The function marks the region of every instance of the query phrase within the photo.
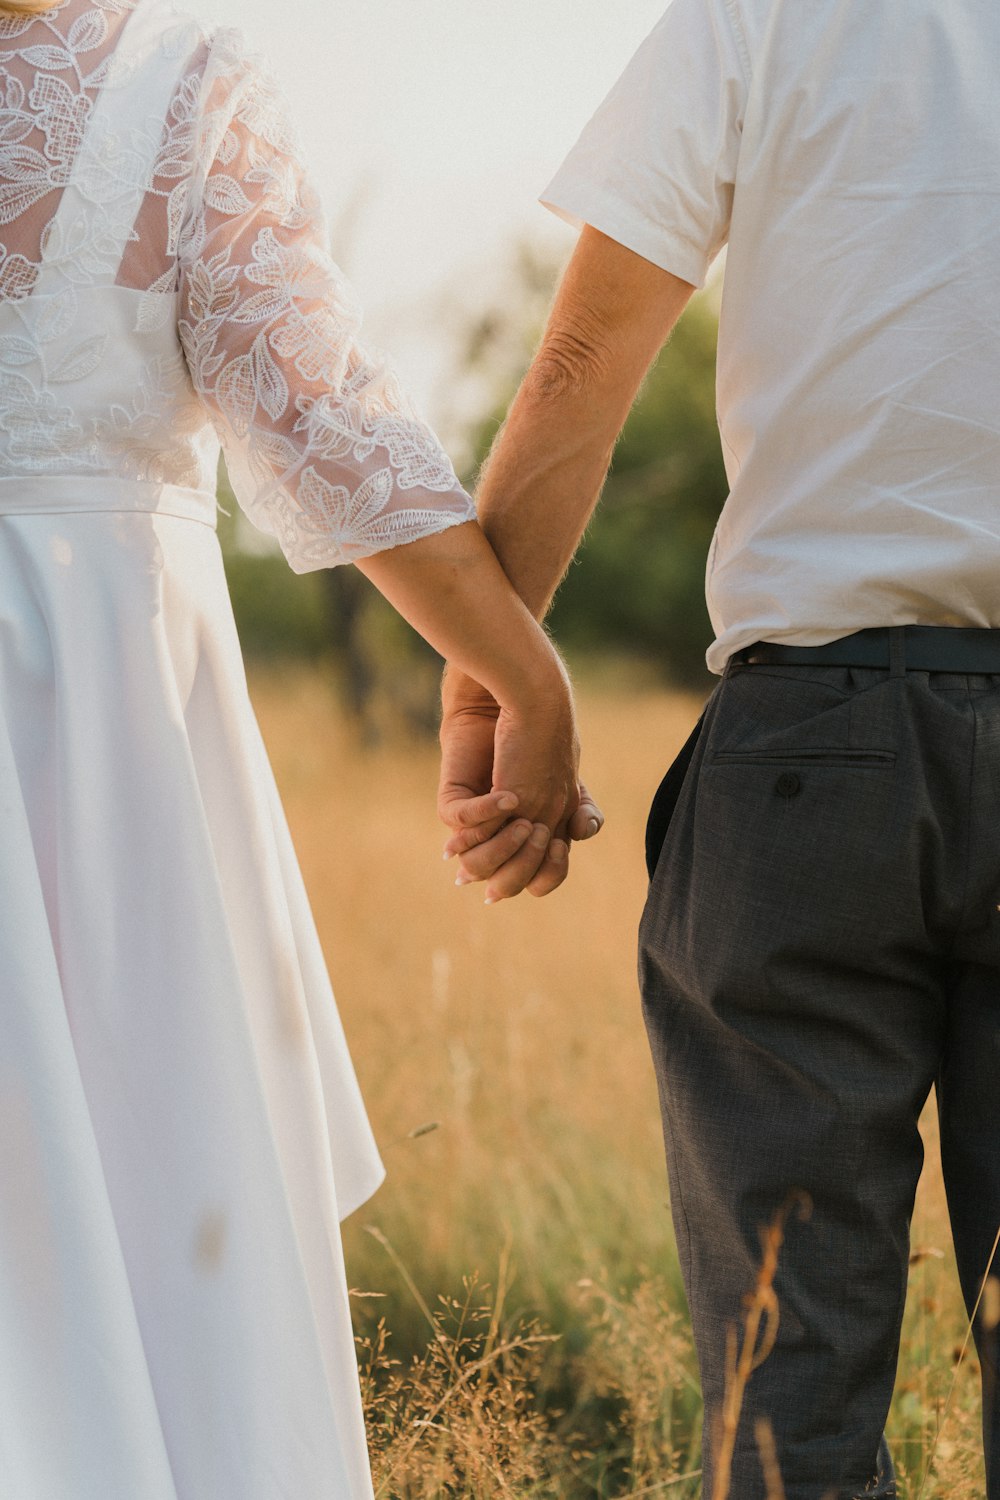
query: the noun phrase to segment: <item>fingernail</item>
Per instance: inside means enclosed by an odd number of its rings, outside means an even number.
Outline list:
[[[600,831],[601,825],[597,818],[591,818],[586,826],[585,837],[590,838],[594,836]]]
[[[533,827],[530,839],[531,846],[540,850],[547,848],[550,838],[550,833],[548,828],[543,825],[537,825]]]
[[[455,851],[451,851],[445,850],[443,853],[442,858],[445,862],[449,861],[455,857]]]
[[[498,904],[502,898],[494,896],[487,896],[484,901],[484,905],[488,907]]]
[[[511,793],[504,793],[497,799],[497,806],[502,811],[512,811],[518,804],[518,799],[516,795]]]
[[[474,877],[465,874],[461,874],[456,878],[455,883],[456,887],[463,887],[471,883],[474,883]]]
[[[568,856],[568,846],[561,840],[554,840],[549,847],[549,856],[553,861],[558,862],[565,860]]]
[[[532,828],[529,823],[515,825],[511,831],[512,837],[516,843],[521,844],[531,835]]]

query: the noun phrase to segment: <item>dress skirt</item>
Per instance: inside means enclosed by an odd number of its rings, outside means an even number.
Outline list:
[[[281,807],[249,700],[217,538],[211,524],[178,515],[123,511],[46,513],[0,515],[0,1492],[4,1500],[362,1500],[371,1490],[338,1221],[373,1193],[382,1176]]]

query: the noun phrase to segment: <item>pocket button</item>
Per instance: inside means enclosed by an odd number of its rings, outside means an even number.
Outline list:
[[[784,772],[778,777],[775,787],[777,794],[784,798],[789,799],[798,795],[801,790],[801,782],[799,776],[791,772]]]

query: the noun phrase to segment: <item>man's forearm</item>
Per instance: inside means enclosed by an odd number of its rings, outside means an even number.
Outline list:
[[[479,520],[516,591],[539,621],[547,614],[552,598],[576,551],[601,492],[624,413],[601,410],[585,383],[552,367],[544,350],[528,372],[484,469],[477,492]]]
[[[484,468],[477,494],[480,522],[514,587],[537,618],[543,618],[576,550],[599,497],[617,439],[648,366],[670,332],[694,288],[588,227],[583,233],[559,291],[543,340]]]

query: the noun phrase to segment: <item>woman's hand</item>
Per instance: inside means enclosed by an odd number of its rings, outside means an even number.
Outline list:
[[[409,622],[465,677],[482,685],[473,702],[455,703],[445,734],[446,781],[445,807],[469,831],[483,823],[515,816],[510,834],[499,829],[509,855],[496,869],[486,892],[492,903],[528,887],[540,895],[563,881],[567,859],[569,825],[578,807],[578,745],[571,691],[566,671],[550,640],[513,590],[480,529],[472,522],[359,561],[358,566]],[[457,805],[472,802],[460,816]]]
[[[572,715],[572,705],[558,696],[541,705],[503,714],[492,695],[467,676],[449,667],[443,684],[442,755],[439,814],[452,833],[445,847],[445,858],[460,856],[458,884],[488,880],[487,901],[499,900],[525,889],[539,897],[561,886],[568,873],[570,841],[593,837],[603,825],[603,814],[578,780],[575,725],[557,724],[560,705]],[[548,808],[534,804],[518,790],[519,778],[539,783],[531,761],[548,753],[542,746],[547,732],[555,735],[556,743],[574,745],[572,763],[551,774],[553,790]]]

